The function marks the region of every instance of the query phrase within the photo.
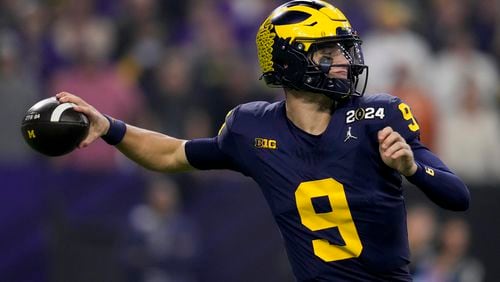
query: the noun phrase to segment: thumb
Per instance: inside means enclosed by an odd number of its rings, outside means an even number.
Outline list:
[[[86,148],[88,146],[93,142],[99,137],[98,134],[97,135],[95,131],[90,131],[83,141],[79,144],[78,148],[83,149],[81,148]]]

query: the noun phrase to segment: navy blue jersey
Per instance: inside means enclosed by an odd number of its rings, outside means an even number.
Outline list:
[[[467,188],[444,164],[418,141],[419,127],[408,106],[399,99],[390,95],[378,94],[350,100],[336,109],[325,132],[319,136],[310,135],[294,125],[287,117],[284,101],[274,103],[256,102],[240,105],[230,112],[217,137],[189,141],[186,145],[186,155],[191,165],[200,169],[224,168],[238,171],[253,178],[260,186],[283,236],[288,256],[297,279],[303,281],[411,281],[407,266],[409,259],[405,205],[401,187],[402,179],[399,173],[384,164],[379,154],[377,132],[386,126],[390,126],[401,134],[413,148],[418,167],[417,173],[408,179],[418,185],[437,204],[452,209],[462,209],[468,199]]]

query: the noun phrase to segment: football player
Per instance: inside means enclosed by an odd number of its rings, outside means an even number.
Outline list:
[[[132,126],[102,114],[77,96],[67,93],[58,93],[57,98],[62,102],[72,102],[78,105],[75,109],[86,114],[91,122],[90,134],[79,146],[84,147],[100,137],[134,161],[149,169],[167,172],[195,169],[231,169],[251,177],[259,184],[281,231],[293,272],[299,281],[412,281],[408,270],[409,256],[405,205],[402,188],[402,176],[417,186],[436,204],[446,209],[460,211],[467,210],[469,203],[469,193],[465,184],[445,166],[440,159],[419,142],[419,125],[406,104],[396,97],[386,94],[363,95],[367,81],[368,68],[364,63],[360,39],[342,12],[330,4],[322,1],[294,0],[286,3],[275,9],[259,28],[256,39],[260,66],[266,84],[284,89],[285,99],[276,103],[256,102],[239,105],[230,111],[217,136],[187,141]]]

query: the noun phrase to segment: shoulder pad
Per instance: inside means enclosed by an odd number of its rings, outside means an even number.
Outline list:
[[[247,132],[252,128],[259,125],[267,124],[266,119],[273,120],[279,112],[278,110],[283,103],[281,102],[272,103],[259,101],[239,105],[229,112],[226,118],[224,127],[226,127],[234,133],[238,133]]]
[[[368,106],[376,106],[374,105],[380,106],[387,105],[393,103],[398,98],[392,95],[385,93],[378,93],[376,94],[370,94],[366,95],[356,100],[358,100],[359,105]]]
[[[375,132],[387,126],[391,127],[402,135],[405,139],[410,140],[415,138],[419,138],[419,126],[415,118],[412,114],[409,106],[403,102],[400,98],[387,94],[370,94],[354,100],[349,106],[346,113],[346,124],[355,123],[361,121],[366,121],[369,127]]]

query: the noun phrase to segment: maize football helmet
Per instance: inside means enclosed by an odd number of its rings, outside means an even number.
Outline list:
[[[326,2],[318,0],[295,0],[286,3],[275,9],[260,27],[256,37],[257,50],[262,76],[268,85],[324,94],[335,100],[340,100],[353,96],[362,96],[365,90],[368,76],[368,68],[364,63],[360,39],[343,13],[337,8]],[[313,59],[313,53],[319,50],[333,47],[340,51],[346,59],[343,64],[337,64],[328,58],[322,58],[316,63]],[[347,71],[347,76],[340,78],[335,78],[328,74],[333,67],[344,67]]]

